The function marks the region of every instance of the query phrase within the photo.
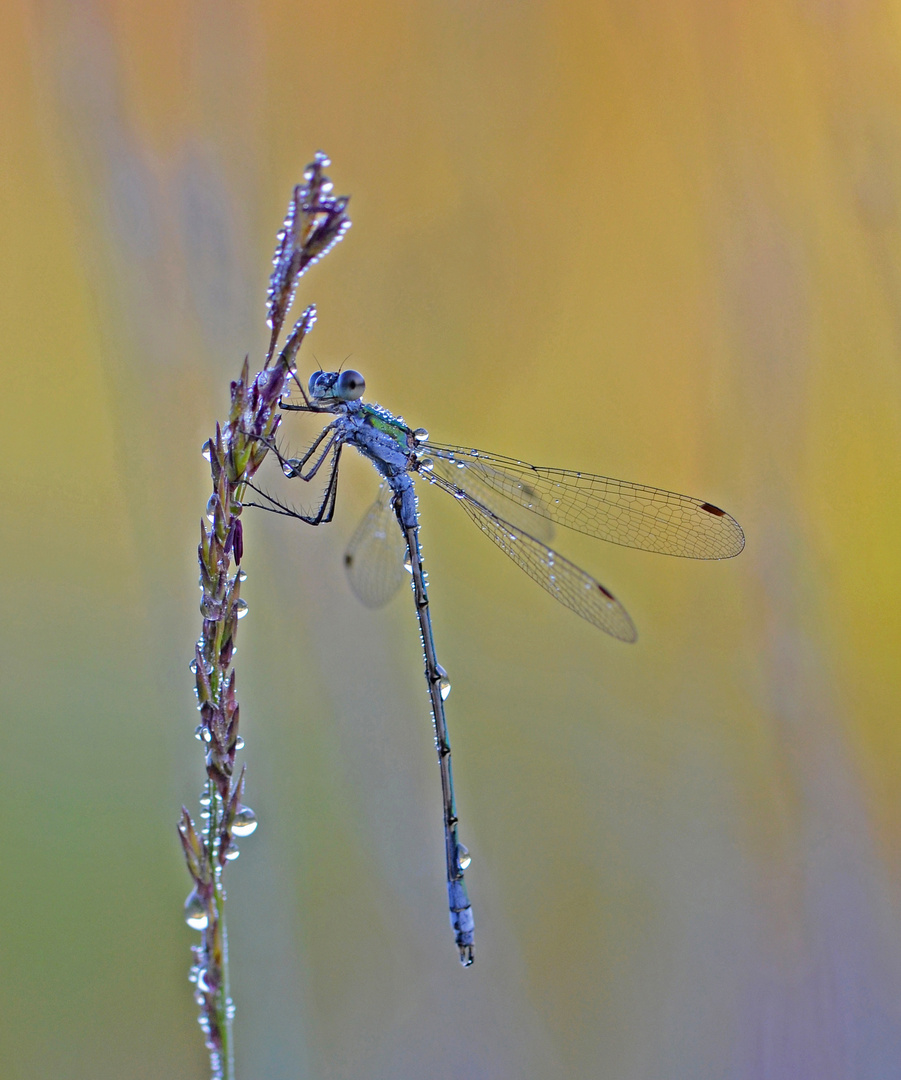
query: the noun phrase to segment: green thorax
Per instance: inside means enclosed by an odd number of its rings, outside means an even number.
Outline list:
[[[404,422],[380,406],[376,405],[363,404],[361,410],[366,422],[375,429],[387,435],[393,439],[406,451],[412,449],[410,441],[411,432]]]

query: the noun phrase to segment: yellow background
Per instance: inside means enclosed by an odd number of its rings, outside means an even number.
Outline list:
[[[0,844],[0,1075],[4,1080],[202,1077],[207,1067],[186,973],[193,939],[179,910],[189,887],[174,829],[182,801],[195,812],[203,773],[188,665],[200,624],[195,547],[209,482],[201,452],[246,353],[261,358],[269,261],[291,187],[320,147],[355,223],[344,242],[302,281],[297,306],[316,300],[320,318],[301,355],[301,370],[350,362],[367,376],[368,395],[438,439],[694,493],[735,513],[749,539],[738,561],[699,565],[558,535],[559,547],[616,592],[639,626],[638,645],[619,645],[552,603],[436,492],[421,496],[438,652],[454,683],[448,713],[478,936],[475,968],[460,969],[446,920],[437,774],[413,612],[406,594],[380,613],[359,608],[342,577],[341,551],[376,487],[371,468],[346,456],[335,523],[319,530],[248,512],[238,680],[250,802],[262,823],[227,874],[239,1077],[729,1080],[901,1077],[901,723],[901,456],[901,6],[887,2],[698,0],[280,2],[9,0],[0,7],[0,201],[3,466],[0,771],[6,823]]]

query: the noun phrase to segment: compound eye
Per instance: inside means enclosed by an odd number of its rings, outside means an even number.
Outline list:
[[[334,392],[336,397],[342,400],[349,401],[361,398],[365,390],[365,382],[363,377],[359,372],[352,370],[346,370],[339,375]]]
[[[310,396],[315,398],[320,396],[317,392],[317,385],[323,380],[325,373],[321,371],[315,371],[310,377],[308,385],[308,392]]]

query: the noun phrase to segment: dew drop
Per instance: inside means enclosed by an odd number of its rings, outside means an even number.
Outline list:
[[[419,442],[427,441],[429,437],[429,433],[427,429],[423,428],[417,428],[412,432],[414,441]]]
[[[196,981],[198,990],[203,994],[208,993],[210,989],[207,979],[207,970],[202,967],[198,967]]]
[[[198,668],[196,658],[191,661],[189,665],[189,669],[191,673],[196,675]]]
[[[407,572],[411,574],[413,573],[413,564],[411,555],[408,553],[405,558],[404,563],[404,567]]]
[[[457,864],[460,870],[465,870],[470,866],[472,859],[469,851],[466,846],[461,843],[458,843],[457,848]]]
[[[208,791],[204,791],[199,798],[199,804],[203,807],[209,807],[211,803],[211,797]]]
[[[195,729],[194,734],[195,738],[199,741],[202,740],[204,728],[202,724],[199,724]]]
[[[248,607],[247,602],[240,598],[239,597],[234,606],[236,615],[239,620],[245,617],[248,611]]]
[[[431,472],[434,468],[434,461],[430,458],[424,458],[420,460],[420,470],[424,472]]]
[[[234,1020],[236,1013],[236,1009],[233,1000],[229,997],[226,1001],[226,1016],[228,1020]]]
[[[241,750],[245,747],[245,742],[242,736],[237,736],[235,742],[235,750]]]
[[[212,441],[208,439],[202,446],[202,455],[208,462],[212,460]]]
[[[438,682],[439,693],[442,700],[446,700],[451,692],[451,683],[447,677],[441,677]]]
[[[186,900],[184,907],[184,914],[186,923],[193,929],[202,930],[208,926],[208,917],[207,912],[201,897],[197,894],[196,890],[192,890]]]
[[[240,569],[236,575],[235,578],[236,581],[241,582],[245,581],[247,579],[247,575],[243,569]]]
[[[239,857],[240,851],[236,843],[230,843],[225,852],[225,859],[229,861],[234,861]]]
[[[256,830],[258,823],[255,813],[250,807],[242,806],[237,810],[231,829],[234,836],[242,837],[249,836]]]
[[[212,740],[212,734],[208,727],[202,727],[201,736],[201,740],[205,743],[209,744]]]

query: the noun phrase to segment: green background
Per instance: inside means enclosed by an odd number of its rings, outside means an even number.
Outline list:
[[[347,457],[334,524],[316,531],[248,512],[238,675],[250,803],[261,822],[226,875],[240,1077],[729,1080],[901,1077],[901,862],[899,858],[901,442],[901,7],[896,3],[619,0],[524,2],[253,3],[8,1],[0,7],[0,201],[3,467],[0,774],[9,821],[0,844],[0,1074],[4,1080],[202,1077],[207,1066],[186,976],[192,940],[180,910],[189,886],[174,828],[183,801],[196,813],[203,770],[188,666],[199,630],[196,543],[209,485],[200,446],[227,409],[228,381],[265,349],[264,298],[272,251],[291,187],[316,149],[326,150],[355,224],[342,244],[301,282],[297,306],[316,300],[321,318],[301,353],[301,370],[349,362],[367,376],[368,396],[443,440],[686,491],[734,512],[749,540],[740,559],[718,565],[672,560],[558,534],[560,548],[617,593],[640,629],[637,646],[615,643],[552,602],[476,531],[453,501],[427,490],[421,500],[438,652],[454,683],[447,706],[478,937],[475,968],[459,968],[445,913],[438,779],[410,597],[374,613],[357,606],[342,575],[341,551],[376,488],[371,468]],[[292,418],[290,440],[300,446],[311,430]]]

